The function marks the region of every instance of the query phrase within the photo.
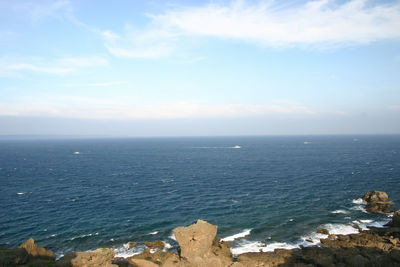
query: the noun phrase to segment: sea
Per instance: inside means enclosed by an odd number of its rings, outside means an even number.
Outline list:
[[[181,137],[157,138],[0,138],[0,247],[16,247],[31,236],[40,245],[52,250],[60,257],[74,251],[87,251],[102,247],[113,247],[117,256],[127,257],[144,251],[144,241],[163,240],[166,244],[165,250],[176,251],[178,245],[172,232],[175,227],[190,225],[201,219],[218,226],[218,236],[229,243],[234,256],[246,252],[271,251],[277,248],[292,248],[319,244],[319,239],[328,237],[315,232],[320,227],[328,229],[332,234],[347,234],[359,232],[352,226],[357,224],[365,229],[369,226],[382,226],[390,220],[391,214],[368,214],[360,198],[369,190],[386,191],[393,202],[393,209],[400,209],[400,135],[339,135],[335,136],[268,136],[246,137]],[[130,241],[137,242],[137,247],[131,248],[126,244]]]

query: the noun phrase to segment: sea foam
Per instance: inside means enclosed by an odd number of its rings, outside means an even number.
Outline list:
[[[220,240],[225,241],[234,241],[236,239],[242,238],[246,236],[250,235],[250,233],[252,229],[246,229],[241,232],[240,233],[229,236],[222,239]]]

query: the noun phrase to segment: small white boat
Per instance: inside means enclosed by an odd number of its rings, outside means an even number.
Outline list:
[[[239,149],[242,147],[238,145],[236,145],[232,148]]]

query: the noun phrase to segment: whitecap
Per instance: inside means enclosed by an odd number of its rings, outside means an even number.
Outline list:
[[[154,232],[149,233],[149,235],[154,235],[158,234],[158,231],[154,231]]]
[[[19,192],[16,194],[21,195],[25,194],[25,192]]]
[[[270,252],[275,250],[276,249],[292,249],[300,247],[298,246],[300,245],[285,243],[287,242],[275,242],[268,244],[264,244],[258,241],[244,241],[236,246],[231,248],[231,251],[234,256],[245,253],[250,252]]]
[[[368,213],[366,210],[364,206],[358,205],[353,207],[352,206],[351,210],[358,210],[364,212],[364,213]]]
[[[136,246],[132,248],[129,247],[129,243],[126,243],[121,246],[114,249],[115,257],[119,257],[126,258],[139,254],[143,252],[145,248],[143,245]]]
[[[336,214],[348,214],[348,211],[339,209],[339,210],[332,211],[331,213]]]
[[[246,229],[241,232],[240,233],[229,236],[222,239],[220,240],[225,241],[232,241],[236,239],[245,237],[246,236],[250,235],[250,233],[252,229]]]
[[[357,198],[359,199],[354,199],[353,198],[352,203],[357,204],[363,204],[364,203],[362,199],[363,198]]]

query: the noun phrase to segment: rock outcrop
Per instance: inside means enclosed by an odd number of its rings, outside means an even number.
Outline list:
[[[72,257],[70,256],[69,255],[70,261],[70,266],[75,267],[95,267],[99,266],[110,267],[118,267],[118,265],[112,264],[112,263],[114,259],[114,251],[111,249],[105,248],[101,248],[93,251],[85,252],[78,252],[74,253]]]
[[[229,266],[233,261],[231,254],[227,254],[226,250],[230,246],[226,243],[220,243],[218,239],[216,241],[217,227],[203,220],[198,220],[196,224],[191,225],[187,227],[179,227],[174,229],[173,232],[180,247],[180,256],[182,266],[196,266],[200,267],[213,266],[217,267],[220,266]]]
[[[44,247],[38,246],[35,242],[33,238],[29,238],[29,239],[20,245],[19,248],[24,248],[27,252],[28,253],[30,258],[39,258],[47,260],[55,260],[56,258],[55,254],[50,250],[45,249]]]
[[[391,202],[386,192],[385,192],[374,190],[375,191],[370,191],[365,194],[362,198],[362,199],[366,204],[366,208],[367,212],[372,213],[387,213],[391,212],[390,206]]]

